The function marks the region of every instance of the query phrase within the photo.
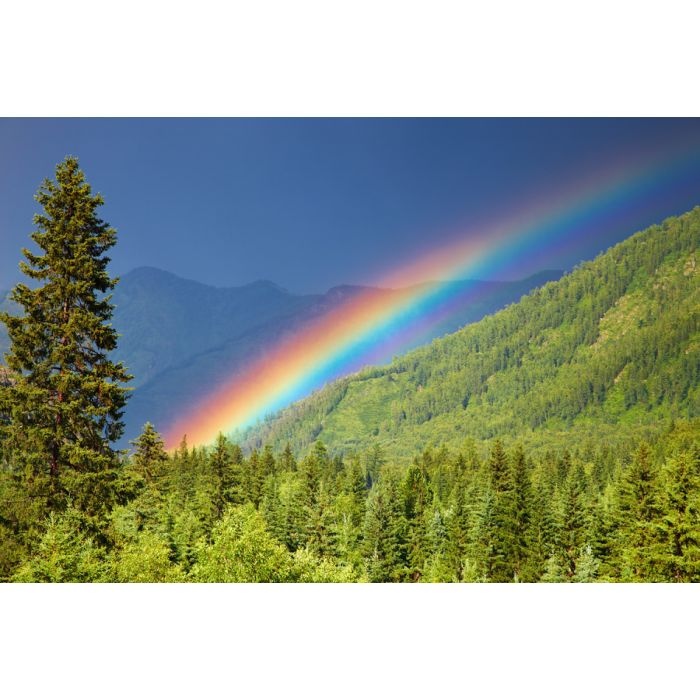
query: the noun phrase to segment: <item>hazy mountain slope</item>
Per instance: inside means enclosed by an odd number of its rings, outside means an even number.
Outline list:
[[[153,268],[138,268],[123,277],[114,292],[115,313],[113,323],[121,335],[116,356],[127,365],[134,376],[133,386],[139,387],[164,370],[211,348],[216,347],[264,323],[273,323],[312,304],[312,299],[291,294],[271,283],[262,281],[239,287],[217,288],[180,278],[175,275]]]
[[[432,444],[460,445],[466,438],[518,437],[529,443],[567,441],[572,430],[599,439],[657,427],[672,416],[700,416],[700,279],[697,256],[700,233],[700,207],[637,234],[556,282],[549,283],[505,310],[410,353],[388,366],[368,370],[336,382],[247,433],[246,445],[270,443],[278,447],[289,441],[294,449],[304,451],[317,436],[336,450],[363,448],[377,441],[392,455],[408,456]]]
[[[218,324],[227,328],[225,335],[221,329],[207,329],[203,332],[216,337],[206,349],[184,356],[177,362],[173,362],[138,387],[131,397],[126,415],[127,423],[127,436],[135,436],[147,419],[164,430],[186,408],[217,387],[237,369],[275,343],[285,334],[295,330],[363,290],[355,286],[341,286],[329,290],[326,294],[295,297],[295,304],[285,299],[273,315],[274,308],[267,309],[267,315],[245,315],[243,323],[238,324],[238,312],[217,311],[213,319],[199,322]],[[561,271],[545,271],[527,279],[511,282],[484,283],[483,292],[478,302],[456,305],[453,313],[443,324],[430,330],[429,340],[436,336],[456,329],[504,306],[546,279],[559,278]],[[134,322],[126,317],[123,325],[126,342],[121,350],[129,367],[128,353],[133,353],[129,341],[129,325]],[[144,316],[144,336],[148,336],[147,316]],[[375,290],[390,297],[394,290]],[[425,338],[415,340],[415,345],[425,342]]]

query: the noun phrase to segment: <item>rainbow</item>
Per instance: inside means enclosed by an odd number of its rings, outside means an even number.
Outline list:
[[[574,251],[603,218],[609,223],[631,211],[641,212],[663,187],[678,187],[679,179],[695,176],[700,150],[686,147],[680,152],[647,154],[613,164],[570,187],[500,215],[498,220],[457,237],[454,241],[393,270],[376,283],[376,287],[393,290],[389,295],[369,288],[279,341],[262,356],[240,369],[214,391],[197,402],[166,431],[166,444],[172,449],[185,433],[190,444],[203,445],[212,442],[218,433],[230,433],[245,428],[301,398],[334,379],[388,358],[425,334],[451,312],[455,304],[468,303],[484,291],[477,282],[454,283],[462,278],[504,276],[517,272],[525,260],[530,268],[557,252]]]

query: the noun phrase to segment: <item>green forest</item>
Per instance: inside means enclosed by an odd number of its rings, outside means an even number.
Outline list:
[[[23,250],[22,270],[32,283],[16,285],[11,297],[20,314],[0,314],[11,342],[0,377],[0,581],[23,582],[700,582],[700,289],[696,259],[700,230],[700,208],[647,229],[499,312],[395,360],[338,381],[241,435],[220,436],[211,447],[189,447],[185,436],[177,450],[167,454],[158,432],[149,422],[128,451],[115,450],[129,396],[130,370],[111,358],[118,343],[110,294],[119,281],[108,274],[109,251],[117,242],[117,232],[98,215],[103,198],[93,193],[75,159],[68,157],[40,188],[33,240],[40,253]]]
[[[267,443],[280,450],[289,442],[294,451],[304,452],[319,438],[335,450],[364,450],[378,442],[390,458],[409,460],[429,446],[459,450],[466,437],[483,443],[498,438],[536,448],[563,447],[589,440],[615,442],[642,437],[652,441],[662,425],[674,418],[692,419],[700,416],[700,272],[697,255],[700,238],[700,207],[636,234],[555,282],[550,282],[504,310],[396,359],[388,366],[370,368],[336,382],[240,436],[243,446],[260,448]]]

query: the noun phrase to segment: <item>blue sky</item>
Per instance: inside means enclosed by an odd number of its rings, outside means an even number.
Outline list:
[[[77,155],[90,183],[106,197],[102,215],[119,231],[119,242],[113,253],[113,272],[121,274],[141,265],[156,266],[186,277],[221,286],[236,285],[267,278],[295,292],[321,291],[338,284],[370,282],[388,268],[454,235],[454,231],[494,217],[512,201],[525,201],[598,168],[601,163],[656,145],[700,142],[700,120],[621,119],[0,119],[0,289],[7,289],[21,278],[17,265],[32,228],[33,195],[41,181],[67,153]],[[641,212],[601,227],[578,257],[589,257],[644,226],[700,203],[700,171],[681,188],[663,193]],[[568,268],[580,260],[553,255],[546,267]]]

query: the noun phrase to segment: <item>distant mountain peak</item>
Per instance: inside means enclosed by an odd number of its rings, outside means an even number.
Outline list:
[[[163,269],[152,266],[143,265],[145,266],[139,266],[122,275],[122,278],[127,278],[151,276],[174,277],[181,279],[178,275]]]
[[[260,279],[240,286],[251,288],[255,288],[270,289],[281,293],[288,294],[292,293],[287,289],[270,280],[264,279]]]

